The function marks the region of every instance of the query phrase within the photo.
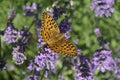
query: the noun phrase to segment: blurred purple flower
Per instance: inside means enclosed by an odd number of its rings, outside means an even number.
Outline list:
[[[71,24],[67,21],[69,20],[65,20],[65,19],[61,21],[59,25],[59,28],[61,33],[65,33],[69,31],[70,31],[71,27]]]
[[[101,35],[100,29],[99,28],[95,28],[94,31],[95,34],[97,35]]]
[[[10,24],[11,25],[7,26],[4,32],[4,41],[10,44],[13,43],[15,43],[16,42],[18,37],[16,36],[20,36],[18,34],[18,30],[14,28],[14,26]]]
[[[32,5],[30,7],[27,3],[24,7],[23,5],[23,10],[30,10],[31,12],[37,9],[37,4],[36,3],[32,3]]]
[[[74,69],[76,73],[75,80],[93,80],[93,73],[90,59],[86,56],[80,56],[76,57],[74,60],[73,58]]]
[[[99,43],[99,46],[102,47],[107,48],[105,49],[109,48],[109,42],[105,39],[104,38],[101,33],[100,31],[100,27],[99,29],[98,27],[94,29],[94,33],[97,35],[97,39]]]
[[[70,39],[70,34],[69,36],[66,32],[64,35],[64,37],[68,39],[69,37]]]
[[[27,31],[27,27],[25,26],[23,26],[21,30],[19,30],[17,34],[18,34],[18,39],[15,44],[16,46],[20,46],[20,50],[24,52],[26,47],[30,40],[32,34],[31,33]]]
[[[41,37],[40,38],[39,36],[38,41],[37,47],[39,48],[44,46],[45,44],[45,43]]]
[[[4,31],[4,41],[8,43],[8,44],[12,44],[15,43],[20,42],[20,39],[22,43],[24,43],[26,42],[24,41],[29,42],[25,40],[29,40],[26,38],[30,36],[30,33],[25,31],[23,28],[23,30],[19,30],[15,29],[13,25],[11,24],[9,24]]]
[[[23,80],[39,80],[37,75],[30,75],[28,76]]]
[[[82,50],[81,49],[77,49],[77,54],[80,55],[82,54]]]
[[[111,16],[111,12],[112,14],[114,12],[114,8],[111,6],[114,4],[114,0],[93,0],[90,6],[91,10],[94,10],[97,17],[98,16],[102,17],[100,16],[105,15],[107,17]]]
[[[29,64],[28,68],[30,71],[33,70],[39,71],[44,69],[45,67],[46,70],[50,70],[55,73],[56,71],[55,67],[55,63],[58,57],[57,54],[53,53],[50,49],[46,48],[45,47],[43,52],[38,52],[40,53],[36,56],[35,57],[33,61],[31,61],[33,62]]]
[[[24,12],[25,11],[24,15],[27,16],[34,16],[34,11],[37,10],[37,4],[36,3],[32,3],[32,5],[31,6],[27,4],[24,6],[23,7]]]
[[[94,54],[92,61],[93,65],[94,65],[94,69],[100,70],[101,72],[105,72],[106,70],[111,71],[113,71],[115,68],[115,62],[113,58],[112,57],[112,51],[111,50],[103,49],[98,49]]]
[[[33,60],[30,60],[29,66],[26,68],[30,71],[32,71],[36,68],[35,67]]]
[[[44,76],[45,78],[49,78],[50,77],[49,70],[46,69],[45,72]]]
[[[37,24],[36,29],[38,40],[37,47],[39,48],[44,46],[45,44],[45,43],[42,38],[40,34],[40,27],[42,26],[38,26]]]
[[[26,75],[26,72],[24,71],[22,71],[22,75]]]
[[[23,54],[25,53],[20,50],[21,49],[20,46],[16,46],[18,47],[13,47],[12,56],[13,54],[13,60],[14,60],[16,64],[21,64],[25,61],[23,60],[26,60],[26,56]]]

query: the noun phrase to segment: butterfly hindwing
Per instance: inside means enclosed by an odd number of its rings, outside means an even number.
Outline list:
[[[54,36],[60,33],[59,29],[54,19],[47,13],[43,13],[42,19],[42,23],[41,34],[43,41],[47,43],[48,45],[51,39],[52,38],[56,37]]]
[[[55,52],[60,53],[71,56],[75,56],[77,54],[76,49],[76,48],[73,44],[73,43],[69,41],[65,38],[63,38],[59,40],[53,44],[47,46],[49,47],[49,48]]]

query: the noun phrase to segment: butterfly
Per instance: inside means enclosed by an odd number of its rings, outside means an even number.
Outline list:
[[[49,48],[53,51],[57,53],[60,53],[71,56],[76,56],[77,52],[77,50],[73,43],[68,40],[68,39],[64,37],[65,34],[64,33],[60,33],[59,27],[58,27],[56,22],[55,21],[49,14],[44,12],[42,16],[42,25],[40,33],[43,40],[48,46],[48,48]]]

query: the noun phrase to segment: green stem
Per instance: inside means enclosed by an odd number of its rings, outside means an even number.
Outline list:
[[[28,29],[26,31],[28,32],[31,28],[34,23],[34,20],[30,25]]]
[[[65,67],[64,62],[66,58],[65,56],[62,61],[63,62],[63,66],[62,67],[57,73],[57,75],[56,80],[57,80],[59,75],[62,71],[64,68]]]
[[[62,71],[64,67],[64,64],[61,69],[58,71],[56,79],[57,80],[59,75]]]
[[[45,67],[42,75],[40,79],[41,80],[43,79],[45,72]]]

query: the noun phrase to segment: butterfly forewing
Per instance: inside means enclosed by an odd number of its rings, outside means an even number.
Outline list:
[[[47,13],[43,13],[42,20],[43,18],[42,23],[41,34],[43,41],[47,43],[48,45],[51,39],[52,38],[56,37],[54,36],[60,33],[59,29],[54,19]]]

